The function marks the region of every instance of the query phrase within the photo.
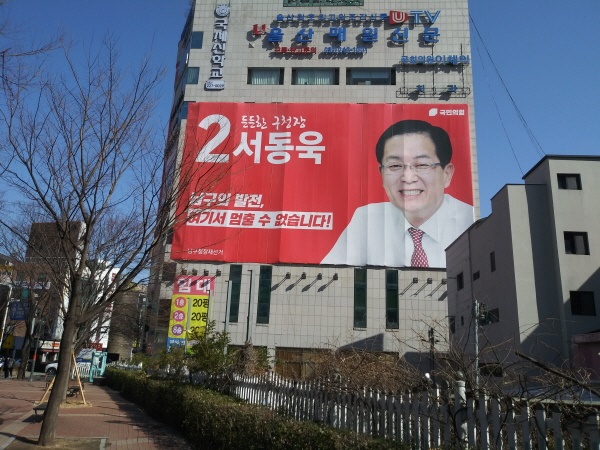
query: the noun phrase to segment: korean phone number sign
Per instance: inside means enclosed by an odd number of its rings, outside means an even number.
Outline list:
[[[438,104],[325,104],[321,103],[267,104],[198,102],[189,104],[185,143],[182,159],[182,168],[189,171],[193,181],[179,202],[179,214],[186,219],[176,225],[172,250],[172,259],[236,262],[319,264],[332,248],[357,209],[368,204],[387,201],[375,152],[376,143],[383,132],[393,123],[407,119],[424,120],[447,131],[452,142],[453,152],[452,161],[456,169],[453,181],[445,192],[469,205],[473,205],[473,189],[468,106],[463,104],[442,105]],[[215,182],[206,182],[212,176]]]
[[[214,289],[214,281],[211,277],[187,276],[180,276],[176,278],[172,299],[170,315],[168,337],[169,347],[176,345],[183,345],[187,342],[189,347],[189,337],[187,331],[198,332],[205,328],[209,319],[208,315],[209,299],[209,294],[210,290]]]

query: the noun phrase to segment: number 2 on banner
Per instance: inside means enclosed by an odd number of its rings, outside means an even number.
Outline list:
[[[217,124],[220,126],[218,133],[207,142],[200,150],[196,158],[196,162],[221,163],[227,163],[230,155],[224,154],[212,154],[211,152],[225,140],[228,136],[231,128],[230,121],[223,115],[214,114],[206,117],[200,122],[198,126],[206,130],[207,130],[210,125]]]

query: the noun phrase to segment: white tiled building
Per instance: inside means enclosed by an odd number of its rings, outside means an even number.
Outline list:
[[[566,361],[573,361],[575,366],[587,367],[600,376],[600,365],[598,332],[600,325],[598,318],[600,291],[600,198],[600,158],[591,156],[565,156],[547,155],[523,176],[524,185],[506,185],[492,198],[492,215],[474,224],[447,249],[449,315],[453,318],[455,328],[454,339],[471,355],[474,351],[473,301],[483,305],[488,315],[479,328],[479,351],[495,346],[495,351],[486,353],[482,363],[509,363],[518,359],[515,350],[547,363],[561,365]]]
[[[344,1],[232,0],[226,5],[213,1],[197,1],[191,11],[182,33],[177,62],[177,75],[170,127],[171,137],[185,129],[189,102],[432,104],[451,109],[453,104],[468,105],[474,210],[477,218],[479,209],[469,25],[467,0],[398,1],[352,0]],[[420,339],[433,321],[446,321],[446,270],[390,267],[360,267],[286,264],[262,265],[237,260],[229,264],[206,261],[170,261],[167,255],[164,266],[153,274],[149,297],[154,306],[155,322],[150,321],[148,344],[152,349],[165,348],[167,324],[156,320],[157,311],[166,311],[170,307],[174,276],[182,273],[215,275],[219,271],[211,297],[210,315],[223,329],[229,278],[232,292],[232,306],[228,328],[234,344],[243,344],[249,337],[255,345],[268,347],[271,353],[318,348],[359,347],[403,354],[413,352],[413,348],[429,348]],[[307,54],[277,52],[270,33],[277,27],[287,36],[279,48],[304,28],[313,30]],[[332,27],[346,29],[346,53],[330,54],[328,49],[336,44],[330,32]],[[304,85],[308,76],[306,69],[316,69],[311,76],[321,77],[323,85]],[[378,42],[364,43],[364,27],[378,32]],[[400,46],[393,31],[401,27],[406,30],[409,41]],[[405,23],[391,26],[389,18],[399,12],[407,12]],[[174,143],[167,158],[174,158],[177,147]],[[169,256],[170,246],[167,242],[164,253]],[[267,78],[270,84],[255,84]],[[226,35],[223,28],[223,18],[227,21]],[[437,39],[435,46],[427,39]],[[441,55],[451,55],[445,61]]]

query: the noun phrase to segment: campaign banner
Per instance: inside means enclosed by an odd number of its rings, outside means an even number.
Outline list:
[[[203,276],[190,276],[185,275],[176,277],[173,291],[168,333],[168,347],[183,345],[190,347],[194,342],[190,340],[189,332],[197,333],[205,329],[208,321],[210,293],[214,288],[214,281],[213,277]]]
[[[172,248],[172,259],[203,261],[353,265],[446,267],[444,249],[473,222],[473,191],[468,108],[466,104],[441,105],[293,103],[289,104],[223,103],[189,103],[185,143],[181,162],[187,191],[179,199],[178,214],[186,219],[176,225]],[[418,242],[408,234],[413,227],[424,234]],[[422,243],[424,258],[412,258]]]

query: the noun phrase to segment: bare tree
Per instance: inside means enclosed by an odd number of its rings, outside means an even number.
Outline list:
[[[192,199],[192,193],[208,191],[226,173],[216,164],[201,165],[185,158],[171,142],[178,142],[178,136],[170,136],[166,155],[164,135],[152,120],[159,82],[164,71],[153,67],[147,58],[127,71],[120,70],[118,50],[108,37],[97,54],[90,54],[85,64],[80,65],[72,59],[68,50],[63,51],[68,73],[60,76],[46,76],[40,71],[36,86],[29,82],[4,84],[5,103],[0,106],[0,116],[4,131],[1,142],[0,169],[2,180],[20,200],[12,209],[15,213],[0,217],[0,226],[28,245],[28,259],[45,268],[58,292],[63,327],[57,376],[47,407],[38,443],[44,446],[53,445],[59,408],[67,389],[71,355],[80,341],[86,339],[100,316],[119,295],[128,291],[147,274],[153,254],[177,222],[187,220],[188,204],[177,203],[178,199]],[[17,224],[24,220],[34,223],[46,223],[42,241],[34,244]]]
[[[20,349],[23,362],[19,368],[17,378],[24,378],[28,359],[31,351],[35,348],[35,343],[42,345],[47,336],[46,330],[52,329],[58,310],[58,304],[56,300],[56,291],[52,289],[45,264],[38,264],[32,261],[27,261],[25,245],[16,238],[8,242],[3,232],[0,236],[0,245],[9,252],[12,265],[8,268],[1,271],[7,287],[6,294],[10,293],[10,298],[7,294],[1,309],[7,306],[14,310],[17,314],[15,319],[8,315],[10,311],[6,310],[7,318],[4,335],[23,333],[23,342]]]

